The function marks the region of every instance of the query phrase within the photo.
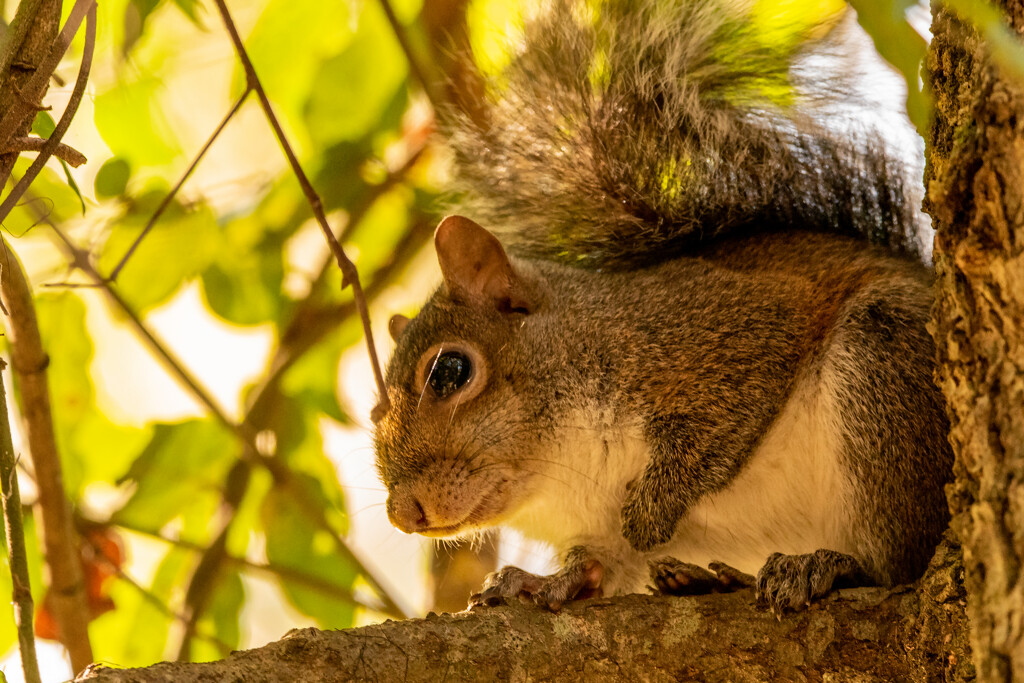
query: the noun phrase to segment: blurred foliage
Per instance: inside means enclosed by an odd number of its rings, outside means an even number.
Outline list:
[[[53,413],[68,494],[84,528],[113,529],[133,547],[142,542],[155,560],[147,571],[129,562],[102,589],[115,606],[90,626],[96,659],[123,665],[142,665],[175,655],[196,567],[220,531],[218,517],[232,486],[240,490],[216,572],[204,578],[211,589],[195,620],[190,657],[210,660],[243,645],[247,571],[274,576],[284,598],[311,622],[330,629],[351,626],[357,614],[353,588],[364,597],[372,581],[337,541],[349,529],[344,496],[323,445],[321,422],[351,423],[350,411],[338,394],[340,355],[363,340],[350,300],[313,224],[308,203],[281,155],[263,166],[254,183],[241,172],[230,178],[228,197],[218,196],[216,182],[187,183],[165,208],[111,285],[130,310],[106,302],[115,318],[145,317],[197,282],[209,314],[231,325],[264,329],[275,342],[262,377],[244,391],[241,420],[266,458],[273,458],[290,474],[286,486],[258,466],[240,478],[234,465],[251,454],[237,431],[210,415],[132,425],[119,424],[97,403],[94,352],[107,336],[93,327],[89,307],[102,301],[80,289],[38,287],[39,283],[86,282],[51,245],[42,217],[53,222],[90,253],[99,274],[114,273],[222,116],[243,91],[245,79],[215,7],[193,0],[112,0],[99,4],[100,28],[92,79],[95,141],[88,165],[72,174],[55,162],[40,175],[28,198],[4,223],[36,278],[36,308],[49,362]],[[378,2],[238,1],[228,3],[262,81],[335,229],[354,258],[370,297],[394,280],[430,234],[437,191],[431,155],[420,156],[432,115],[420,88],[409,80],[409,65]],[[252,95],[232,125],[279,155],[265,119]],[[420,2],[405,0],[394,6],[402,21],[418,22]],[[0,652],[14,644],[13,620],[0,618]],[[46,136],[54,125],[49,112],[36,118],[35,134]],[[43,593],[38,553],[32,558],[38,603]],[[96,492],[116,492],[113,504],[97,505]],[[0,571],[0,591],[10,590],[10,575]],[[83,544],[83,566],[96,561]],[[308,511],[322,510],[328,529]],[[13,175],[19,178],[28,161],[21,159]]]
[[[275,343],[262,377],[242,392],[246,412],[237,431],[207,413],[173,422],[122,425],[98,406],[93,374],[98,334],[81,289],[37,288],[36,307],[49,362],[53,411],[68,493],[82,524],[112,529],[158,556],[136,577],[131,563],[103,589],[116,607],[94,620],[91,629],[96,659],[131,667],[173,656],[199,558],[214,544],[226,499],[237,494],[224,548],[196,619],[192,658],[212,659],[243,643],[248,571],[273,576],[292,609],[323,628],[351,626],[358,610],[351,597],[373,582],[333,538],[349,528],[344,493],[324,452],[321,422],[351,423],[351,411],[337,392],[340,357],[362,339],[350,297],[311,220],[310,208],[282,156],[246,177],[248,145],[278,154],[265,120],[252,96],[227,128],[244,127],[244,137],[231,143],[236,157],[225,171],[227,187],[191,181],[172,199],[111,286],[131,309],[110,308],[117,319],[148,315],[197,282],[209,314],[230,325],[268,330]],[[353,257],[371,298],[393,280],[429,235],[436,211],[440,165],[426,142],[434,125],[432,108],[379,3],[371,0],[233,0],[229,4],[263,84],[333,224]],[[88,164],[75,172],[54,163],[38,177],[27,199],[3,224],[39,281],[85,283],[83,274],[70,272],[40,216],[56,224],[91,253],[99,274],[110,274],[120,264],[215,126],[245,89],[245,79],[214,6],[197,0],[107,0],[99,4],[100,21],[92,83],[93,122],[75,121],[82,139],[98,136]],[[438,16],[468,23],[468,42],[481,71],[493,74],[509,58],[502,41],[516,34],[522,4],[487,0],[451,4],[460,11],[445,12],[416,0],[394,1],[394,8],[425,71],[443,76],[455,57],[445,41],[459,27],[438,25]],[[905,23],[906,0],[883,3],[852,2],[882,53],[912,84],[909,107],[919,126],[928,101],[917,80],[925,42]],[[754,10],[774,40],[780,28],[774,14],[785,9],[787,18],[834,13],[837,0],[757,0]],[[290,474],[286,485],[258,466],[238,478],[236,463],[268,457]],[[0,618],[0,652],[14,643],[12,620]],[[38,553],[31,558],[37,601],[43,593]],[[38,135],[53,129],[53,119],[44,111],[35,121]],[[261,455],[249,452],[238,431],[252,435]],[[322,509],[331,531],[310,517],[309,508]],[[0,592],[10,589],[10,575],[0,570]],[[106,508],[96,506],[94,492],[106,492]],[[13,175],[19,177],[29,161],[20,159]],[[66,142],[76,145],[74,127]]]

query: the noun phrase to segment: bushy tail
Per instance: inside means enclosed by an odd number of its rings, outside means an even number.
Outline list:
[[[549,11],[526,25],[524,50],[490,86],[490,121],[486,127],[458,118],[450,133],[456,159],[458,209],[496,232],[514,252],[596,267],[640,264],[676,254],[719,235],[792,228],[860,236],[900,251],[914,251],[913,214],[905,197],[901,171],[875,146],[835,135],[794,112],[791,65],[814,39],[782,40],[778,31],[767,36],[751,15],[725,0],[608,0],[597,4],[557,0]]]

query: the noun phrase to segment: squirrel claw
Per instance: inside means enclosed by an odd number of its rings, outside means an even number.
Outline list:
[[[845,586],[868,585],[870,581],[855,558],[835,551],[821,549],[813,553],[797,555],[772,554],[757,575],[755,596],[758,603],[766,606],[780,619],[785,610],[796,611],[809,607],[814,600],[827,594],[836,588]]]
[[[486,577],[483,591],[470,595],[469,608],[482,607],[492,607],[502,604],[506,599],[515,598],[525,601],[531,601],[554,612],[559,611],[565,602],[593,597],[599,597],[603,594],[601,584],[605,570],[599,561],[591,559],[569,563],[557,573],[549,576],[539,576],[515,567],[506,567]]]
[[[714,593],[732,592],[754,586],[755,578],[721,562],[713,562],[709,564],[709,570],[694,564],[682,562],[670,557],[649,561],[650,575],[658,592],[665,595],[696,595]]]

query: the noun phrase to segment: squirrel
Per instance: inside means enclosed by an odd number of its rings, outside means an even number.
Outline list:
[[[757,600],[778,612],[800,609],[839,586],[904,583],[921,575],[949,519],[943,489],[953,467],[943,403],[932,377],[934,346],[928,331],[932,274],[922,259],[899,165],[865,135],[829,131],[789,101],[801,78],[796,65],[822,41],[820,26],[805,27],[797,42],[763,37],[750,9],[722,0],[607,0],[598,4],[561,0],[525,25],[523,48],[490,86],[487,124],[456,117],[449,132],[461,213],[441,220],[434,241],[443,282],[413,319],[394,315],[388,328],[397,344],[385,374],[389,408],[374,413],[376,464],[388,492],[388,518],[403,532],[455,538],[502,524],[562,552],[562,569],[543,577],[510,566],[492,574],[470,603],[488,605],[519,595],[556,610],[567,600],[645,590],[650,580],[664,593],[685,594],[755,587]]]

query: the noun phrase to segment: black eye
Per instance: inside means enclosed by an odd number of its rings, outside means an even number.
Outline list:
[[[470,359],[463,353],[456,351],[449,351],[441,354],[433,364],[427,381],[437,398],[444,399],[466,384],[471,375],[472,369]]]

